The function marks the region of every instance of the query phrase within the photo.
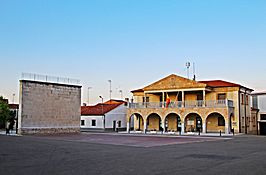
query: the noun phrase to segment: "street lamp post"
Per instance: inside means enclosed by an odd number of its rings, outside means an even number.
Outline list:
[[[111,86],[112,81],[110,80],[107,81],[110,83],[110,92],[109,90],[110,94],[110,102],[111,104],[111,100],[112,88],[112,84]]]
[[[90,105],[89,92],[91,88],[92,90],[92,87],[88,87],[88,106]]]
[[[14,105],[15,95],[15,94],[13,94],[13,103]]]
[[[121,96],[121,100],[123,100],[123,91],[121,90],[119,90],[119,92]]]
[[[102,108],[103,122],[103,128],[105,131],[105,116],[103,108],[103,97],[101,96],[98,97],[101,98],[102,102],[101,106],[102,104]]]

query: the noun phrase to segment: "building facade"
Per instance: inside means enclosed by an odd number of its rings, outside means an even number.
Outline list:
[[[255,119],[258,123],[256,124],[258,124],[257,129],[258,127],[257,134],[264,135],[266,135],[266,92],[264,91],[265,92],[260,92],[252,93],[252,108],[254,112],[255,113],[257,114]],[[254,120],[254,117],[251,119]]]
[[[176,132],[185,133],[196,132],[209,133],[222,132],[228,134],[232,131],[236,133],[247,133],[247,128],[248,120],[251,116],[250,94],[253,90],[237,84],[220,80],[208,81],[196,81],[188,79],[172,74],[141,89],[132,91],[133,97],[127,111],[127,131],[133,130],[143,132]],[[134,124],[131,124],[133,119]]]
[[[102,130],[115,131],[126,130],[126,113],[127,109],[126,104],[124,101],[118,100],[112,100],[104,103],[100,103],[94,106],[82,106],[81,109],[81,119],[80,126],[82,130]]]

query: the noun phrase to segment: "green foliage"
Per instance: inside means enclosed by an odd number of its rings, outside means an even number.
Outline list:
[[[10,119],[10,112],[8,104],[5,102],[3,97],[1,95],[0,98],[0,128],[6,127],[5,126],[6,121]]]

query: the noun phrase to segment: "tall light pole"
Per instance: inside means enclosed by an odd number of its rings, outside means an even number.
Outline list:
[[[98,97],[101,98],[102,101],[101,106],[102,104],[102,108],[103,122],[103,128],[105,131],[105,116],[103,108],[103,97],[101,96]]]
[[[109,90],[110,94],[110,102],[111,104],[111,100],[112,88],[111,83],[113,82],[110,80],[107,81],[110,83],[110,92]]]
[[[14,92],[13,97],[13,103],[14,105],[15,94]]]
[[[90,89],[92,89],[92,87],[88,87],[88,107],[90,103],[89,94]]]
[[[186,62],[187,72],[188,80],[189,78],[189,74],[190,62]]]
[[[121,100],[123,100],[123,91],[121,90],[119,90],[119,92],[121,96]]]

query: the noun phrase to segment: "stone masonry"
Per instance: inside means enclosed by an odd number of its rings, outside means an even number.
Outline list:
[[[41,82],[37,81],[21,80],[20,83],[20,114],[19,112],[18,130],[20,134],[44,134],[67,133],[75,133],[80,132],[80,117],[81,95],[81,86],[64,84]]]

